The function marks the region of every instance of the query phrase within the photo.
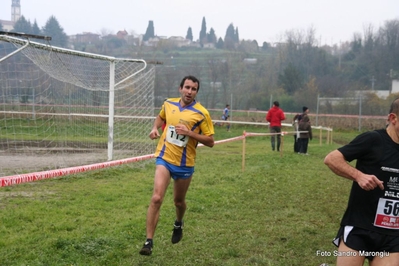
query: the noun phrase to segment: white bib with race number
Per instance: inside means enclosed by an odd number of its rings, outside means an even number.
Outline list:
[[[167,130],[166,139],[168,142],[180,147],[185,147],[187,144],[189,140],[189,137],[185,135],[179,135],[177,134],[174,126],[168,126]]]
[[[379,201],[376,213],[374,224],[375,226],[390,229],[394,229],[398,230],[399,228],[399,201],[397,200],[386,199],[384,198],[380,198]]]

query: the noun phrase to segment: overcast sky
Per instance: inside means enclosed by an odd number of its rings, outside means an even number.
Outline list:
[[[125,30],[130,33],[144,34],[151,19],[154,23],[155,34],[159,36],[186,36],[188,28],[192,28],[194,40],[198,40],[203,16],[206,20],[207,32],[213,27],[217,37],[224,38],[227,28],[231,23],[238,28],[240,39],[257,40],[260,46],[265,41],[270,43],[280,41],[286,31],[293,30],[305,31],[312,26],[316,31],[316,36],[322,44],[333,44],[351,40],[355,32],[362,34],[365,26],[371,24],[376,31],[386,20],[399,19],[399,0],[271,0],[204,0],[200,1],[182,0],[118,0],[106,1],[68,0],[64,1],[50,0],[21,0],[21,14],[32,23],[36,20],[39,27],[43,27],[48,19],[52,15],[56,17],[66,34],[70,35],[84,32],[101,33],[105,30],[109,33],[115,33],[119,30]],[[11,0],[0,0],[0,20],[11,20]]]

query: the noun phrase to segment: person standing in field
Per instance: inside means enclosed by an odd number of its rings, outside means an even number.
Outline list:
[[[308,115],[309,111],[308,107],[304,106],[303,108],[303,112],[300,119],[298,123],[298,130],[300,131],[299,136],[299,152],[297,153],[301,154],[308,155],[308,146],[309,140],[312,140],[312,129],[310,120]]]
[[[223,111],[223,114],[221,118],[222,120],[227,121],[229,119],[230,115],[229,116],[230,105],[226,104],[226,106]],[[224,123],[226,123],[226,127],[227,131],[230,131],[230,123],[226,122]]]
[[[337,266],[356,265],[363,265],[367,258],[371,266],[399,265],[399,98],[392,102],[387,119],[388,124],[385,128],[363,133],[354,138],[350,143],[331,152],[324,158],[324,162],[335,174],[353,181],[346,210],[342,218],[338,232],[333,242],[338,247],[337,256]],[[356,160],[355,168],[349,164],[352,160]]]
[[[196,155],[196,148],[199,142],[208,147],[214,147],[214,128],[208,110],[195,100],[200,87],[200,82],[195,76],[187,76],[182,79],[179,89],[180,98],[173,98],[167,99],[155,120],[151,131],[149,137],[154,140],[160,137],[155,153],[156,163],[153,192],[147,212],[146,225],[146,240],[143,246],[139,252],[142,255],[151,255],[153,247],[153,239],[159,218],[161,206],[167,189],[171,179],[173,179],[174,186],[173,190],[176,215],[176,219],[173,226],[172,243],[176,244],[183,238],[183,219],[186,209],[186,205],[185,198],[193,175]],[[158,130],[162,125],[167,120],[167,125],[161,136]]]
[[[285,119],[285,115],[283,111],[279,106],[279,102],[278,101],[274,101],[272,106],[268,111],[266,117],[266,119],[269,123],[270,133],[272,133],[271,138],[271,146],[273,151],[275,150],[276,146],[275,140],[277,134],[277,151],[281,150],[280,149],[281,139],[281,129],[282,125],[281,122]]]

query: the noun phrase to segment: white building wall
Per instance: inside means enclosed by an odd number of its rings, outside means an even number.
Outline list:
[[[393,79],[392,82],[392,93],[399,93],[399,80],[395,79]]]

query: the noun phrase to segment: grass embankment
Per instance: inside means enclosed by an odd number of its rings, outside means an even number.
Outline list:
[[[317,138],[309,143],[309,157],[293,153],[293,136],[284,136],[284,156],[270,150],[270,137],[247,137],[246,142],[246,170],[242,172],[242,141],[228,142],[211,148],[199,147],[196,170],[187,198],[188,209],[185,218],[185,228],[183,240],[174,246],[170,242],[174,212],[171,186],[168,191],[162,210],[155,238],[154,252],[151,257],[140,256],[138,252],[145,239],[145,226],[146,212],[153,186],[154,165],[153,161],[132,166],[123,166],[50,180],[46,180],[9,187],[0,188],[0,265],[195,265],[318,265],[325,262],[331,265],[335,263],[335,256],[318,256],[317,251],[333,252],[335,248],[331,243],[346,205],[350,182],[331,173],[322,162],[326,154],[339,145],[319,145]],[[244,128],[235,126],[231,132],[226,132],[224,127],[217,127],[217,140],[241,135]],[[264,127],[245,128],[249,132],[264,132]],[[340,133],[335,133],[333,138],[340,139]]]

